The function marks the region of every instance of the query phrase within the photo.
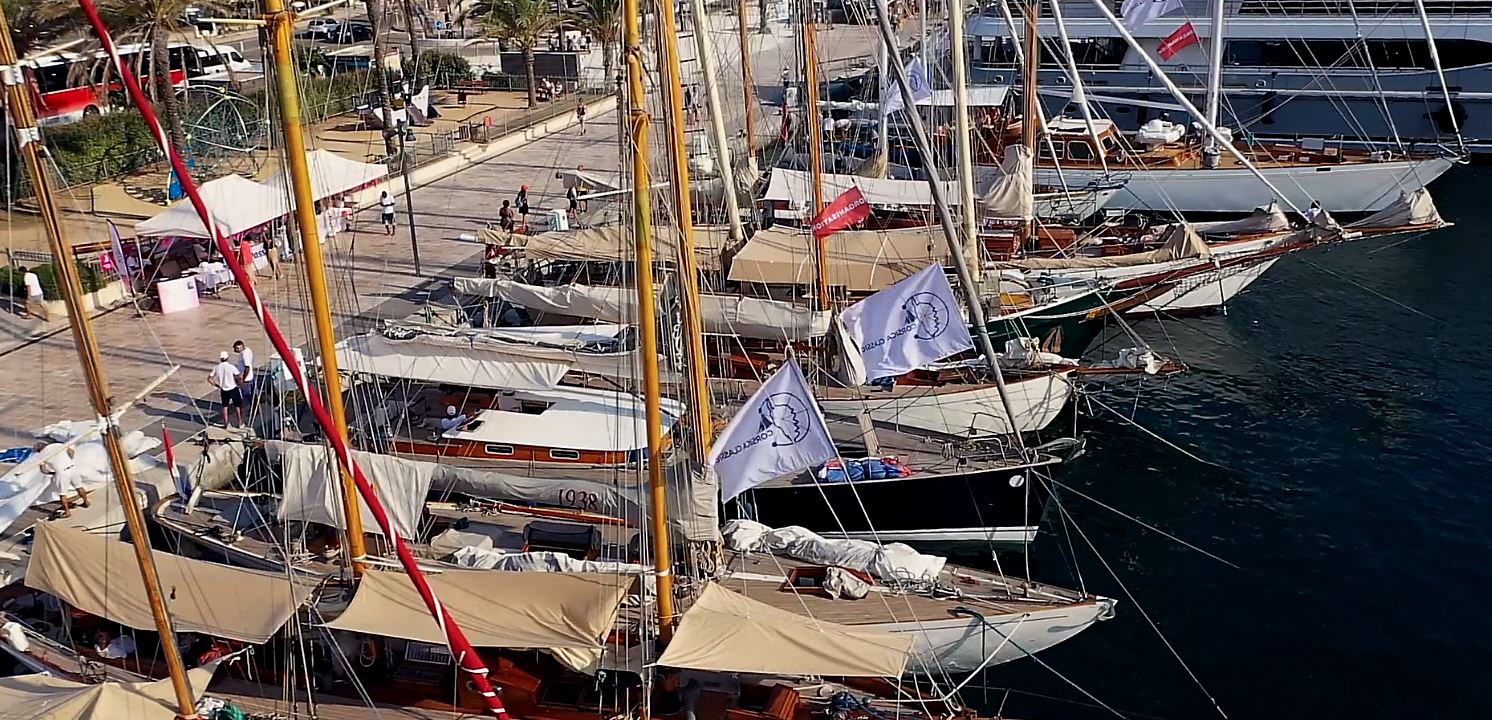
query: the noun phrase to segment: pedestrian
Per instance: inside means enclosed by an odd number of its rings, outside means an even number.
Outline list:
[[[252,401],[254,397],[254,384],[256,379],[255,370],[255,360],[253,351],[241,340],[236,340],[233,345],[233,350],[237,355],[236,365],[238,373],[237,381],[240,389],[241,398],[247,403]]]
[[[696,116],[696,102],[694,88],[692,85],[684,87],[683,92],[683,103],[686,115],[686,123],[693,123],[697,121]]]
[[[387,191],[382,191],[379,201],[382,222],[384,226],[386,235],[391,236],[395,234],[395,211],[396,205],[395,200],[391,197]]]
[[[583,101],[577,106],[576,114],[580,131],[579,135],[584,135],[586,132],[586,123],[587,107]]]
[[[575,185],[571,185],[566,192],[566,196],[568,203],[568,212],[571,218],[578,217],[579,209],[579,196]]]
[[[50,323],[49,311],[46,306],[43,289],[38,276],[33,270],[22,267],[23,281],[27,296],[25,307],[27,317],[39,317],[45,322]]]
[[[1319,201],[1313,201],[1303,216],[1307,225],[1311,225],[1315,224],[1322,214],[1323,210]]]
[[[516,197],[517,212],[525,229],[527,228],[527,216],[530,210],[528,195],[529,186],[525,184],[521,186],[520,190]]]
[[[61,503],[60,517],[71,517],[71,494],[76,492],[80,500],[80,505],[85,508],[90,506],[88,492],[81,482],[81,474],[75,463],[75,450],[60,443],[37,442],[34,448],[34,455],[42,459],[38,469],[49,477],[52,491],[58,495]]]
[[[785,95],[791,83],[790,77],[790,70],[788,67],[784,67],[781,71],[780,76],[784,93]]]
[[[501,229],[508,232],[512,232],[514,228],[514,210],[510,205],[510,201],[503,199],[499,212],[499,225]]]
[[[496,243],[487,243],[484,249],[484,257],[482,265],[483,276],[488,279],[495,279],[498,275],[498,270],[502,253],[501,246]]]
[[[238,370],[234,363],[230,362],[228,351],[222,351],[218,362],[208,376],[209,383],[220,390],[220,403],[222,407],[223,427],[229,428],[229,408],[236,409],[240,427],[243,423],[242,409],[243,401],[241,392],[237,382]]]

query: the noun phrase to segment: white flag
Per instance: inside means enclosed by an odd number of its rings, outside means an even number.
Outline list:
[[[1182,7],[1182,0],[1125,0],[1121,6],[1122,22],[1125,28],[1133,32],[1152,20],[1161,17]]]
[[[931,100],[933,93],[924,66],[919,58],[915,58],[906,65],[908,80],[914,101],[918,103]],[[888,71],[881,89],[882,115],[888,115],[905,107],[900,88],[894,76]]]
[[[842,312],[841,319],[862,356],[866,376],[873,379],[898,375],[974,348],[972,339],[941,266],[933,265],[851,306]]]
[[[728,501],[747,490],[769,480],[816,467],[836,457],[837,453],[821,412],[795,360],[789,360],[755,392],[716,439],[707,461],[718,477],[723,501]]]

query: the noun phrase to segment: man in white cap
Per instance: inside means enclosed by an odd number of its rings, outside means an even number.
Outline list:
[[[35,455],[42,459],[38,469],[50,478],[52,490],[59,496],[61,504],[60,517],[71,517],[71,494],[76,493],[80,500],[80,505],[85,508],[90,506],[88,492],[81,482],[81,474],[75,463],[75,450],[71,447],[67,447],[60,443],[52,443],[38,442],[35,447]]]
[[[236,365],[230,360],[230,352],[224,351],[220,353],[219,361],[209,374],[208,382],[220,390],[220,401],[222,408],[223,424],[225,428],[229,427],[229,409],[233,408],[237,410],[238,424],[243,426],[243,401],[241,391],[238,383],[239,371]]]
[[[451,405],[446,407],[446,417],[439,421],[439,427],[442,432],[448,432],[463,427],[468,421],[467,415],[459,412],[457,406]]]

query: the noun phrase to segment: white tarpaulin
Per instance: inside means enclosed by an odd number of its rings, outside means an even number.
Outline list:
[[[387,167],[381,164],[364,163],[344,157],[323,149],[319,149],[306,152],[314,198],[320,200],[339,194],[362,188],[383,179],[388,173]],[[274,189],[285,197],[290,197],[284,172],[266,180],[265,185]]]
[[[127,683],[107,681],[98,683],[78,682],[50,675],[30,674],[0,678],[0,720],[173,720],[179,716],[171,678],[154,681]],[[202,697],[217,667],[217,662],[187,671],[187,681],[194,697]]]
[[[648,568],[640,564],[606,561],[576,559],[565,553],[552,551],[530,552],[514,552],[489,547],[467,546],[452,553],[452,559],[458,565],[466,568],[518,572],[602,573],[639,576],[645,573]]]
[[[280,520],[314,522],[345,529],[339,466],[330,450],[321,446],[286,444],[281,448],[282,498],[277,513]],[[415,537],[433,477],[432,465],[365,451],[353,451],[354,458],[372,485],[396,532],[405,537]],[[366,503],[359,501],[364,531],[382,534]]]
[[[815,467],[834,458],[838,454],[816,401],[795,360],[790,359],[750,397],[716,439],[707,459],[706,467],[713,470],[719,478],[722,500],[728,501],[747,490],[769,480]]]
[[[57,423],[38,431],[35,435],[56,444],[48,450],[33,454],[0,477],[0,532],[6,531],[32,505],[55,502],[59,499],[52,486],[51,478],[41,472],[40,465],[48,459],[47,453],[66,452],[60,448],[74,438],[87,434],[87,438],[72,445],[73,469],[80,483],[89,490],[111,483],[113,478],[106,449],[100,436],[93,432],[98,427],[95,422],[78,421]],[[138,473],[157,465],[151,457],[140,457],[160,446],[161,440],[145,436],[140,430],[124,433],[122,444],[126,455],[131,458],[131,470]]]
[[[555,387],[574,364],[565,350],[518,345],[467,334],[435,335],[421,334],[409,339],[391,339],[379,333],[367,333],[338,342],[338,362],[342,372],[360,372],[378,376],[492,389],[545,390]]]
[[[636,290],[629,288],[573,284],[558,286],[536,286],[505,279],[457,278],[454,286],[458,293],[502,299],[536,312],[587,318],[616,323],[636,321]],[[812,311],[793,303],[732,295],[703,294],[700,298],[703,332],[769,340],[802,340],[820,337],[828,332],[830,314],[826,311]]]
[[[984,194],[981,202],[985,218],[995,218],[1031,220],[1034,216],[1032,161],[1030,150],[1021,145],[1013,145],[1008,147],[998,176]]]
[[[199,190],[211,216],[219,231],[224,237],[231,237],[266,224],[290,213],[290,203],[284,191],[235,175],[229,175],[202,184]],[[163,212],[135,225],[136,235],[143,237],[174,237],[211,239],[190,200],[183,199]]]
[[[934,265],[845,309],[840,316],[861,356],[866,377],[873,379],[899,375],[974,348],[971,336],[941,265]]]
[[[844,539],[827,539],[801,527],[793,526],[777,529],[749,520],[731,520],[725,524],[722,534],[727,549],[737,552],[769,552],[816,564],[857,570],[887,581],[927,583],[937,581],[947,562],[946,557],[922,554],[902,543],[878,544],[864,540]]]
[[[926,209],[934,205],[931,194],[931,189],[926,181],[863,177],[856,175],[826,174],[821,179],[824,197],[835,197],[852,187],[859,188],[869,203],[877,208],[899,208],[913,211]],[[773,168],[766,193],[761,198],[765,201],[790,203],[800,218],[811,217],[812,176],[809,172],[785,168]],[[944,182],[951,203],[958,204],[957,186],[951,182]]]

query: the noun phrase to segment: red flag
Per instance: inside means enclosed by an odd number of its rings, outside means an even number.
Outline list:
[[[168,430],[163,423],[161,429],[165,455],[165,461],[179,495],[185,501],[191,492],[190,486],[181,475],[176,465],[175,460],[173,443]]]
[[[1162,60],[1169,60],[1183,49],[1200,41],[1191,22],[1187,22],[1161,41],[1158,47],[1158,54]]]
[[[837,197],[829,204],[813,219],[811,226],[815,239],[821,239],[865,220],[871,216],[871,208],[863,194],[858,187],[851,187]]]

